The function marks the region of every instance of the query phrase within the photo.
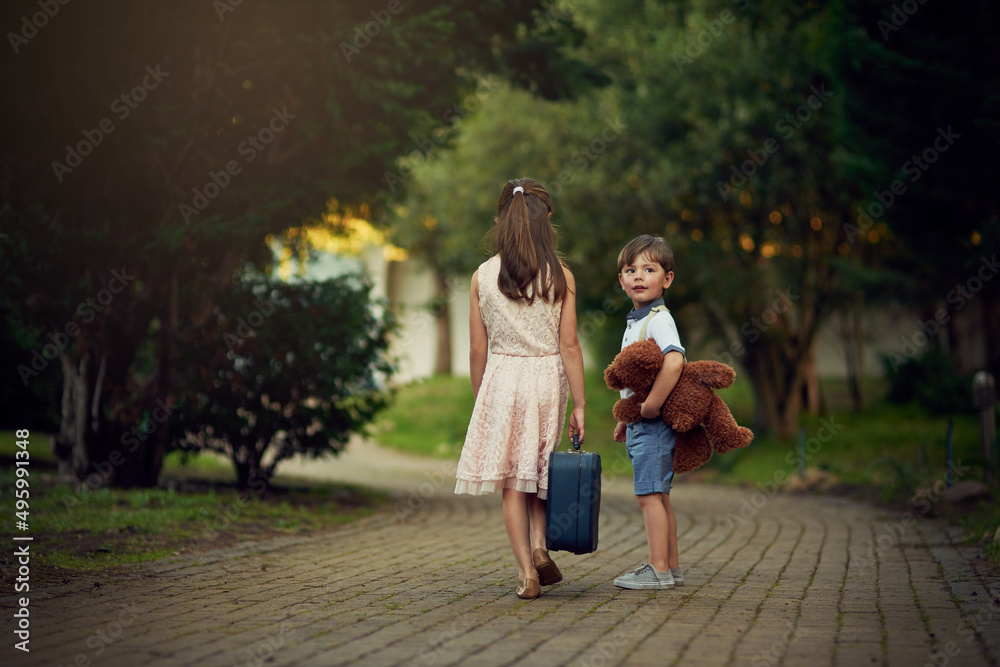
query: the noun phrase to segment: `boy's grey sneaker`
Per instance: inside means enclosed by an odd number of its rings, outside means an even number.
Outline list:
[[[615,579],[613,583],[616,587],[633,590],[660,589],[671,588],[674,584],[674,579],[669,571],[660,575],[648,564],[644,563],[635,570],[625,574]]]
[[[684,576],[681,568],[677,567],[670,570],[675,586],[680,586],[684,584]]]

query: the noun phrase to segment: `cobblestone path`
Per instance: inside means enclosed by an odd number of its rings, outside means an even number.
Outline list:
[[[978,549],[964,545],[961,530],[909,513],[884,511],[846,499],[788,495],[681,482],[673,492],[686,585],[671,590],[642,592],[615,589],[612,579],[645,559],[643,524],[631,493],[629,473],[607,465],[598,552],[581,556],[553,552],[566,578],[532,602],[515,597],[516,569],[508,548],[497,497],[455,497],[451,463],[409,461],[393,468],[394,455],[378,450],[382,470],[373,475],[394,492],[394,501],[382,512],[347,526],[306,537],[276,539],[142,565],[94,590],[90,579],[32,592],[30,653],[13,650],[13,597],[0,598],[5,624],[4,665],[186,665],[210,667],[277,665],[537,665],[541,666],[674,665],[846,665],[996,665],[1000,656],[1000,578],[991,572]]]

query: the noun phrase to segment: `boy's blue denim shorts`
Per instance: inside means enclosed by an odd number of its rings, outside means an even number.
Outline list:
[[[675,443],[674,431],[659,417],[628,424],[626,430],[626,449],[633,467],[634,487],[634,495],[645,495],[655,493],[669,494],[672,487],[673,471],[672,467]]]

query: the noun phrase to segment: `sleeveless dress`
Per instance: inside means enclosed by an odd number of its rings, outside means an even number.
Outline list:
[[[456,494],[498,493],[504,487],[532,493],[543,499],[547,497],[549,453],[560,443],[568,399],[568,385],[559,349],[559,329],[562,302],[549,303],[537,297],[532,305],[506,298],[497,286],[501,262],[498,255],[479,266],[478,277],[480,310],[488,335],[488,359],[457,469]]]

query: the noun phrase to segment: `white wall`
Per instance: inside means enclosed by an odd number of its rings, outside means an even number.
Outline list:
[[[400,320],[400,329],[389,350],[399,365],[393,382],[404,383],[430,376],[436,367],[437,333],[435,319],[428,306],[436,296],[433,275],[417,260],[387,261],[380,246],[368,246],[360,259],[322,258],[310,270],[311,277],[323,277],[346,270],[364,270],[373,284],[373,296],[387,299]],[[920,353],[927,344],[919,316],[899,307],[887,306],[870,310],[867,316],[868,342],[866,349],[865,370],[868,375],[882,375],[881,355],[888,353],[910,356],[912,349]],[[453,373],[464,376],[469,374],[469,287],[471,275],[450,280],[445,294],[450,310]],[[696,310],[686,309],[675,314],[690,360],[719,358],[729,345],[706,337],[704,323],[698,321]],[[817,363],[820,376],[842,378],[847,374],[844,351],[839,339],[838,322],[832,318],[824,324],[817,339]],[[960,329],[970,368],[983,363],[983,331],[974,324],[980,321],[974,312],[980,304],[968,303],[965,323]],[[595,358],[583,339],[586,368],[603,368],[612,360]],[[905,348],[905,341],[910,341],[917,348]],[[931,339],[946,335],[943,328]],[[611,317],[609,326],[615,326],[615,317]]]

